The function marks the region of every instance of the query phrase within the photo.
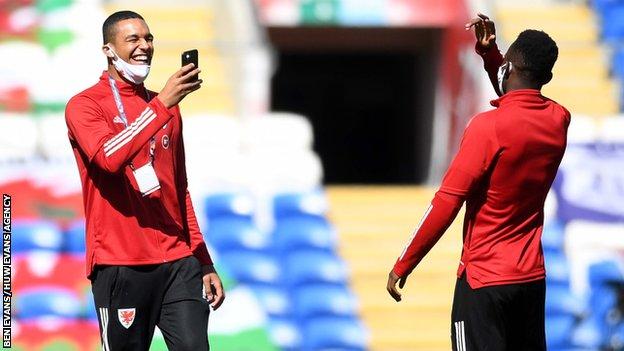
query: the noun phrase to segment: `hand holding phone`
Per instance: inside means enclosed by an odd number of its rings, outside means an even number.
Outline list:
[[[198,51],[197,49],[194,49],[183,52],[181,56],[181,62],[182,67],[192,63],[194,64],[194,68],[198,68],[199,67],[198,62]],[[198,75],[193,75],[190,81],[194,81],[198,80]]]

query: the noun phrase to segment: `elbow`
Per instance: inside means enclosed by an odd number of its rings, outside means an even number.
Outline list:
[[[93,159],[93,161],[97,167],[106,172],[111,174],[115,174],[120,172],[123,168],[123,163],[119,162],[110,162],[109,160],[103,159],[97,157]]]

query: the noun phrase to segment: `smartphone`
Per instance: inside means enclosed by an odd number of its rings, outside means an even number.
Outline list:
[[[198,51],[197,49],[194,49],[183,52],[181,56],[181,65],[184,66],[190,64],[188,63],[193,63],[195,66],[195,68],[199,67],[198,62]],[[196,80],[198,79],[198,75],[194,75],[196,76],[193,76],[192,80]]]

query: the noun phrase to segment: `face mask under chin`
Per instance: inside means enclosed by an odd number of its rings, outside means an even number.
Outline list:
[[[119,73],[126,79],[131,82],[135,84],[141,84],[147,77],[149,73],[150,69],[150,65],[134,65],[127,62],[120,58],[110,46],[109,49],[115,57],[112,61],[114,66]]]

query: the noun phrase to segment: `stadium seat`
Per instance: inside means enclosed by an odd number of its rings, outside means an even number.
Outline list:
[[[52,114],[39,117],[37,122],[38,130],[38,141],[39,149],[45,157],[51,160],[69,161],[74,162],[74,156],[67,135],[67,127],[64,116],[61,114]]]
[[[316,190],[316,191],[304,193],[291,193],[279,194],[274,197],[273,206],[274,217],[278,221],[285,218],[296,217],[309,217],[320,218],[324,217],[328,209],[328,203],[326,197],[320,190]]]
[[[16,295],[16,316],[21,320],[33,319],[49,317],[66,318],[70,319],[79,317],[81,312],[81,300],[76,292],[62,287],[50,286],[37,286],[23,291],[18,295]]]
[[[612,147],[618,147],[620,151],[624,149],[624,120],[623,116],[613,116],[615,117],[605,118],[600,129],[600,141]],[[622,51],[622,60],[620,64],[624,65],[624,49]],[[624,82],[624,72],[623,71],[622,79],[623,84]],[[624,71],[624,67],[620,68]]]
[[[595,316],[590,316],[587,318],[583,319],[573,331],[571,337],[572,344],[581,348],[594,350],[599,348],[606,343],[608,331],[598,320]]]
[[[273,239],[275,243],[275,247],[278,252],[285,253],[300,249],[315,249],[331,251],[335,248],[337,241],[337,236],[335,230],[323,218],[309,218],[302,217],[298,218],[289,218],[278,221],[273,234]]]
[[[254,204],[253,199],[249,196],[241,194],[225,193],[221,193],[219,194],[214,194],[207,197],[205,201],[205,210],[209,220],[213,220],[221,218],[228,218],[232,217],[242,219],[246,219],[251,222],[254,212]]]
[[[624,275],[620,266],[619,263],[612,260],[604,260],[606,261],[597,262],[590,265],[589,270],[589,279],[591,286],[596,287],[602,286],[608,283],[613,282],[624,282]]]
[[[257,252],[241,250],[222,252],[220,259],[235,279],[242,283],[256,283],[277,285],[281,279],[281,270],[275,259],[270,255]]]
[[[567,288],[569,286],[570,276],[570,268],[566,257],[564,254],[562,249],[554,250],[552,248],[544,249],[546,276],[546,281],[548,285],[555,284],[563,286]]]
[[[598,127],[594,118],[582,115],[575,114],[572,118],[568,130],[568,143],[573,144],[584,144],[593,143],[597,140],[599,132]]]
[[[602,329],[606,329],[611,328],[621,322],[622,322],[622,313],[619,309],[619,293],[612,287],[604,286],[602,287],[592,287],[589,298],[588,309],[593,317],[599,324]]]
[[[264,309],[270,317],[274,317],[278,316],[281,317],[290,315],[292,312],[292,308],[290,298],[288,292],[281,287],[261,284],[247,284],[257,298]]]
[[[547,222],[544,225],[542,237],[542,244],[544,250],[563,251],[565,238],[565,226],[562,222],[555,219]]]
[[[205,233],[206,240],[219,251],[223,252],[235,250],[248,250],[265,251],[269,249],[271,241],[271,237],[257,228],[248,218],[237,218],[231,217],[229,218],[220,218],[210,221],[208,229]]]
[[[64,250],[71,254],[82,256],[86,255],[86,243],[85,222],[83,218],[74,222],[69,226],[65,234],[65,241]]]
[[[297,351],[301,350],[302,336],[297,324],[287,318],[270,318],[268,325],[271,340],[281,351]]]
[[[624,81],[624,48],[620,47],[616,49],[614,55],[612,59],[612,66],[614,75],[621,81]]]
[[[240,147],[241,143],[241,129],[239,120],[230,116],[214,115],[197,115],[193,116],[187,116],[183,121],[183,125],[185,148],[191,149],[196,148],[202,149],[218,147],[221,148],[231,148],[236,149]]]
[[[275,151],[284,150],[292,150],[297,149],[304,150],[312,148],[313,133],[311,124],[305,117],[291,113],[273,113],[257,118],[251,118],[245,121],[242,126],[246,142],[250,149],[274,149]]]
[[[546,290],[546,301],[545,306],[547,315],[555,316],[562,315],[579,316],[584,312],[585,308],[583,300],[574,296],[567,286],[549,285]]]
[[[4,133],[0,141],[0,162],[21,161],[32,158],[36,153],[38,135],[35,121],[29,115],[19,114],[0,113],[0,130],[11,131],[11,133]]]
[[[93,295],[91,289],[87,289],[83,295],[83,300],[81,306],[82,306],[81,317],[91,321],[98,322],[98,320],[95,303]]]
[[[299,321],[304,321],[311,318],[324,316],[351,317],[355,317],[358,311],[358,305],[357,298],[346,286],[332,285],[307,285],[300,287],[293,292],[293,307],[295,315]]]
[[[18,293],[33,286],[42,285],[49,285],[60,286],[79,293],[85,289],[89,289],[90,285],[89,281],[86,277],[86,267],[84,255],[70,255],[60,254],[56,252],[36,250],[15,257],[12,263],[13,273],[13,290]]]
[[[316,189],[321,183],[323,176],[323,170],[321,161],[318,155],[310,150],[289,150],[251,149],[246,155],[246,163],[249,167],[249,174],[254,176],[249,181],[252,187],[264,189],[272,193],[308,191],[312,189]]]
[[[559,315],[553,316],[547,314],[545,323],[546,331],[546,336],[548,349],[563,348],[571,346],[570,342],[575,322],[575,317],[572,315]]]
[[[16,325],[13,326],[13,346],[15,350],[29,351],[32,350],[51,351],[56,350],[61,351],[97,350],[101,350],[101,341],[98,323],[79,319],[65,320],[51,319],[44,319],[42,320],[20,321],[19,326],[19,332]]]
[[[285,281],[290,287],[294,287],[305,284],[321,283],[336,284],[346,284],[348,277],[348,271],[345,263],[333,254],[327,252],[311,251],[298,251],[287,256],[285,266]]]
[[[302,350],[310,351],[315,350],[347,350],[351,351],[362,350],[366,350],[368,345],[368,333],[366,329],[360,321],[354,318],[332,317],[322,317],[310,320],[306,322],[303,328],[303,345]]]
[[[12,230],[12,248],[14,253],[19,254],[26,253],[32,250],[46,250],[60,252],[63,244],[63,236],[57,224],[51,221],[39,220],[14,220]]]
[[[603,17],[602,26],[602,36],[603,40],[607,42],[616,44],[624,38],[624,5],[619,4],[613,7],[604,13]]]

